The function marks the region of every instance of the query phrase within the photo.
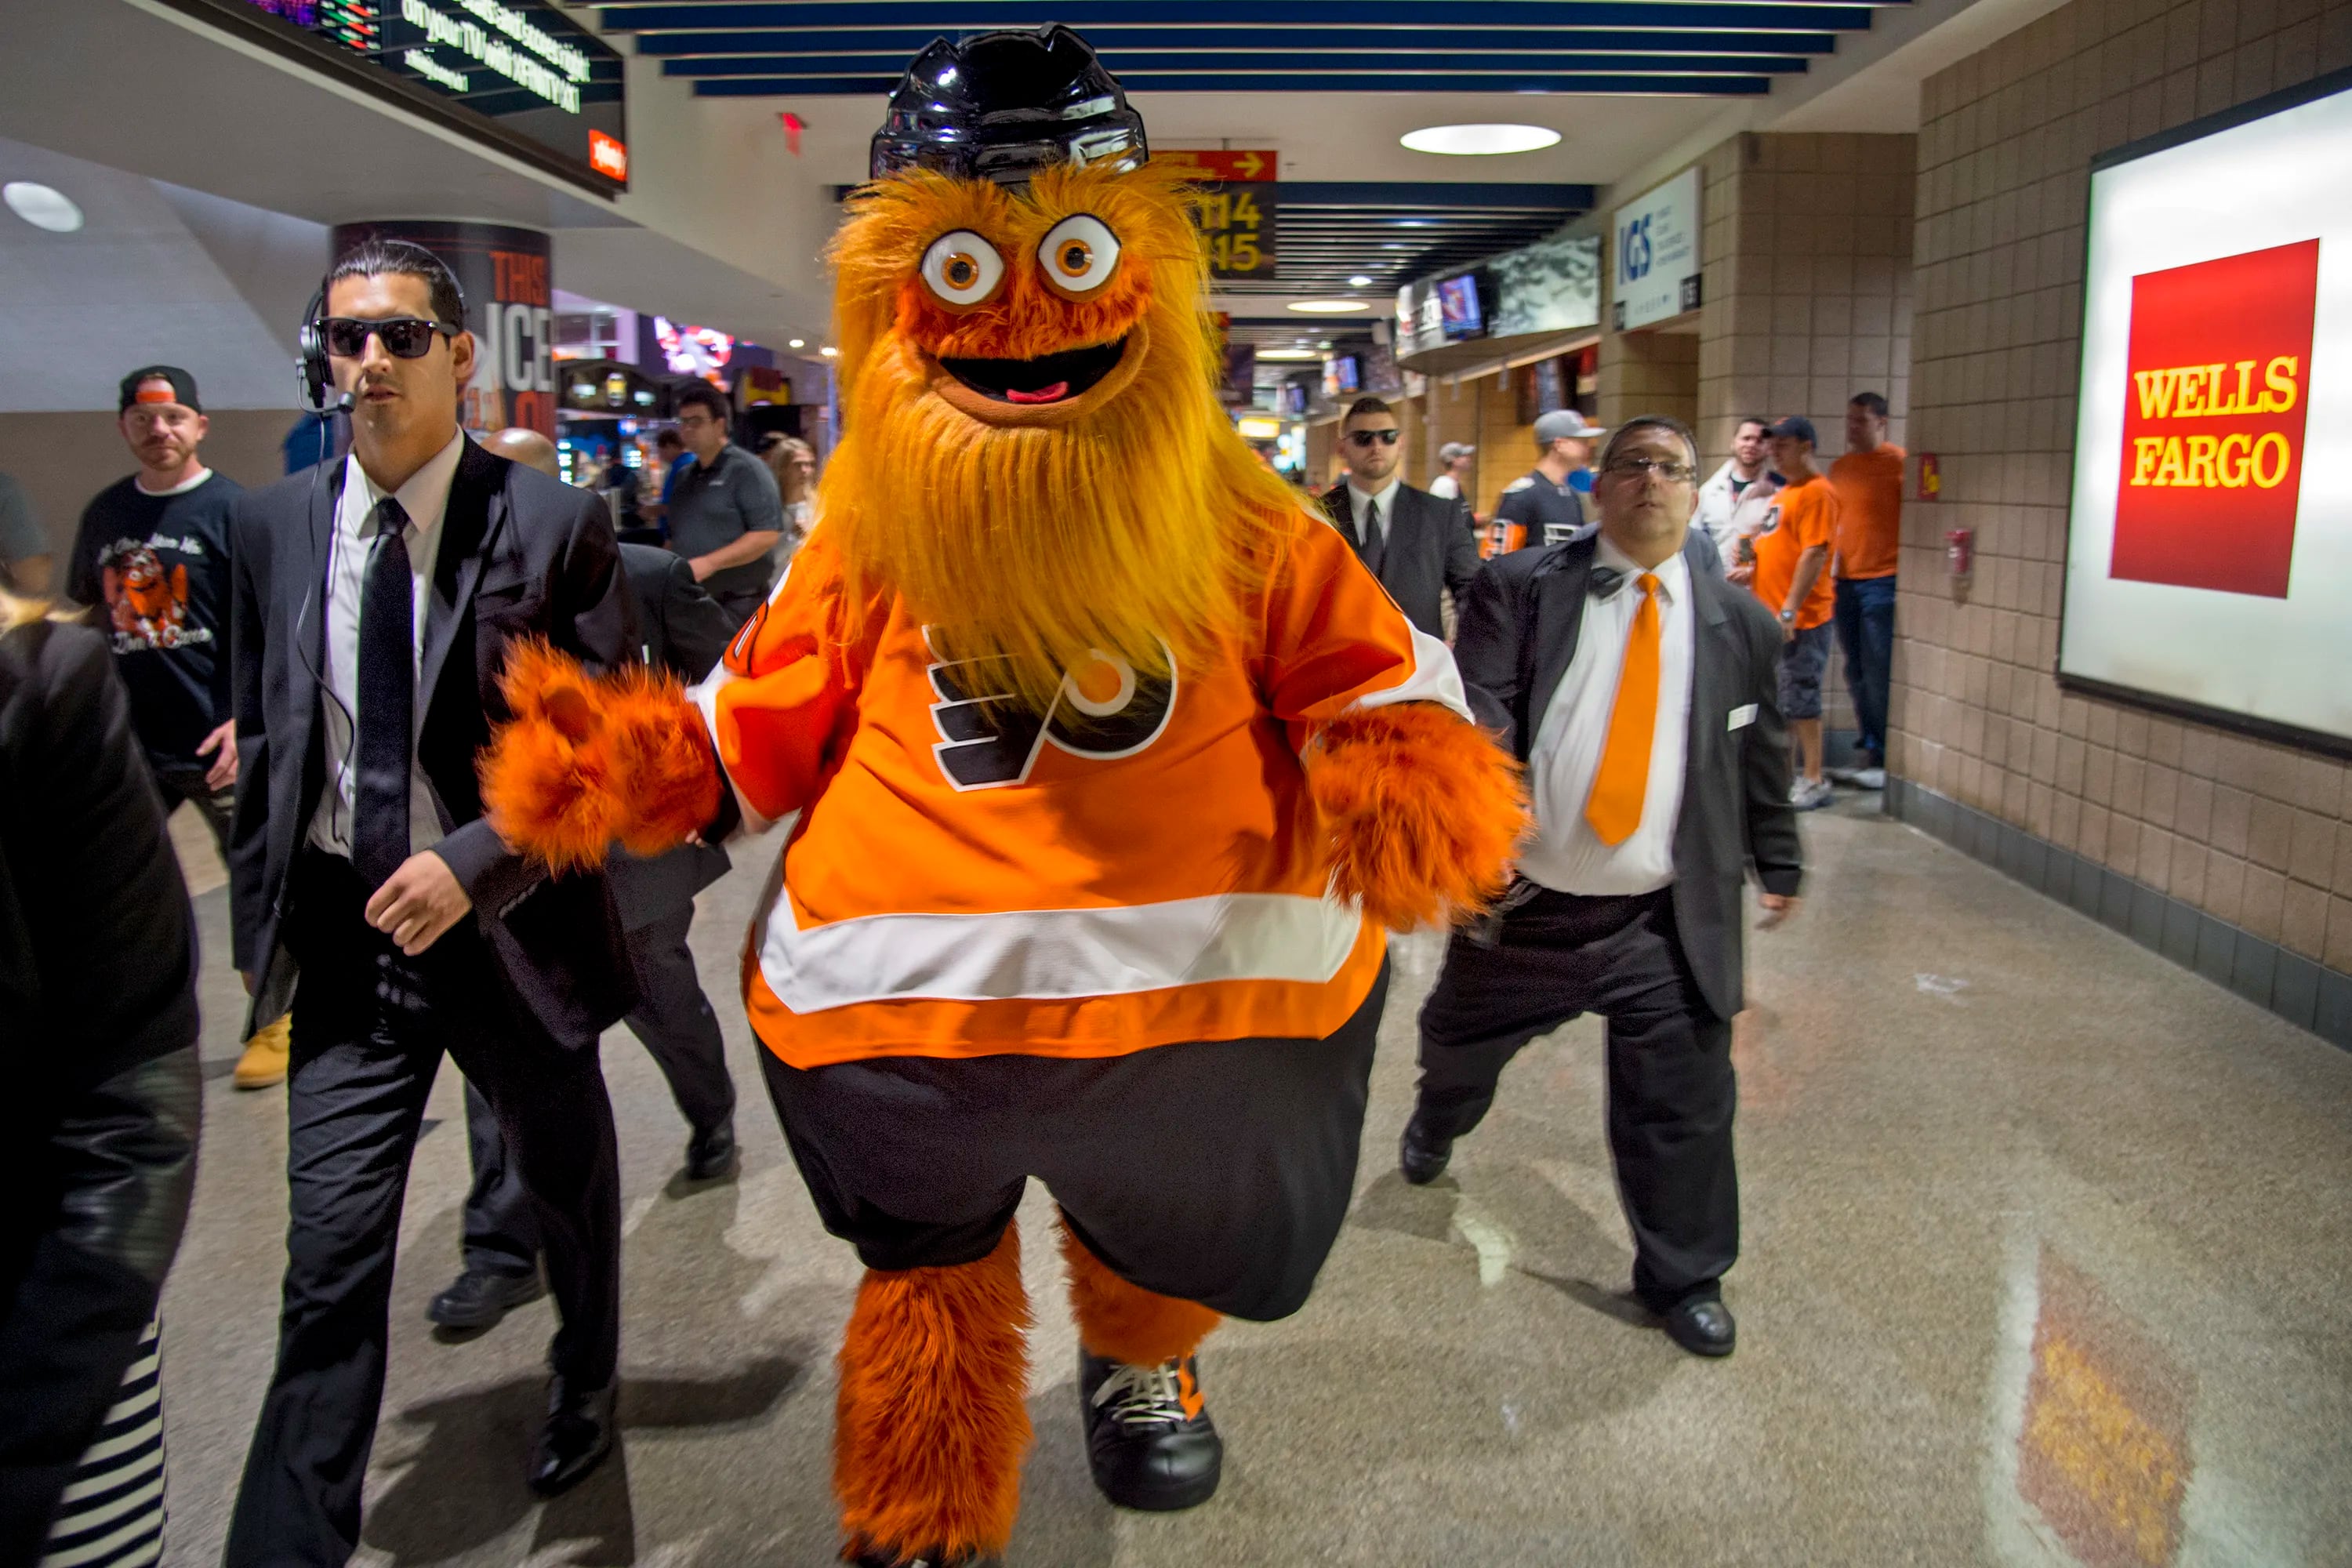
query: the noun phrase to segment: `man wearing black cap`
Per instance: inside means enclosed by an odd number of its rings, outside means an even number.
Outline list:
[[[116,668],[130,695],[132,722],[168,814],[184,801],[194,804],[226,859],[238,763],[230,698],[229,607],[232,576],[230,517],[241,488],[203,464],[198,448],[209,428],[193,375],[175,365],[153,365],[131,372],[120,383],[118,426],[140,469],[100,491],[84,510],[68,569],[67,593],[97,611],[96,624],[110,639]],[[287,1032],[282,1019],[249,1041],[234,1078],[238,1088],[259,1089],[283,1081],[287,1060]]]

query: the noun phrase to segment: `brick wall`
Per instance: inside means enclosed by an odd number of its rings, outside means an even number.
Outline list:
[[[1926,82],[1917,162],[1916,309],[1909,446],[1940,456],[1945,500],[1906,509],[1894,706],[1893,772],[2330,968],[2352,973],[2352,770],[2327,757],[2061,692],[2053,678],[2070,476],[2088,163],[2099,153],[2352,63],[2352,5],[2341,0],[2075,0]],[[1942,531],[1955,525],[1977,530],[1973,588],[1957,594],[1942,565]]]

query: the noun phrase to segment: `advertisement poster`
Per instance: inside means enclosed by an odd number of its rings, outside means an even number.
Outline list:
[[[2352,91],[2341,90],[2249,117],[2241,111],[2110,154],[2093,165],[2084,318],[2059,675],[2221,720],[2250,720],[2338,745],[2352,744],[2352,183],[2309,177],[2352,159]]]
[[[1600,240],[1595,237],[1549,238],[1496,258],[1487,266],[1496,280],[1498,296],[1492,330],[1498,338],[1596,327],[1600,319]]]
[[[1612,220],[1612,329],[1619,331],[1634,329],[1693,310],[1700,306],[1701,240],[1700,174],[1696,165],[1615,212]]]
[[[466,300],[467,324],[478,344],[477,372],[464,396],[459,416],[466,428],[478,435],[518,425],[553,437],[559,384],[555,363],[549,238],[538,231],[475,223],[404,221],[336,226],[331,247],[336,256],[372,237],[416,243],[441,258],[456,276]]]

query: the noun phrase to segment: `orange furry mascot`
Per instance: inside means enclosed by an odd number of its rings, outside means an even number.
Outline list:
[[[1082,39],[1053,28],[934,44],[912,66],[835,252],[845,438],[826,472],[812,537],[710,679],[688,695],[639,673],[608,685],[541,654],[510,671],[515,714],[484,764],[493,818],[511,840],[560,865],[793,817],[779,883],[746,951],[745,995],[780,1120],[823,1217],[869,1265],[841,1352],[835,1476],[850,1559],[874,1564],[967,1563],[1006,1547],[1030,1429],[1015,1208],[1031,1176],[1054,1192],[1083,1352],[1078,1383],[1095,1479],[1112,1501],[1147,1510],[1193,1506],[1216,1489],[1223,1447],[1203,1405],[1193,1352],[1222,1314],[1279,1318],[1302,1304],[1347,1210],[1387,968],[1384,932],[1475,911],[1498,892],[1525,816],[1511,763],[1471,726],[1448,650],[1412,627],[1341,538],[1251,455],[1217,404],[1200,249],[1180,185],[1146,163],[1141,125]]]

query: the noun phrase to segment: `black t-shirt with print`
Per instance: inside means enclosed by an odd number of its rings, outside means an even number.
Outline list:
[[[241,487],[215,471],[189,489],[166,495],[148,494],[129,477],[100,492],[83,511],[66,586],[70,596],[97,609],[92,624],[108,636],[117,668],[130,694],[133,726],[152,762],[160,766],[210,765],[196,747],[231,714],[229,630],[232,515]]]

